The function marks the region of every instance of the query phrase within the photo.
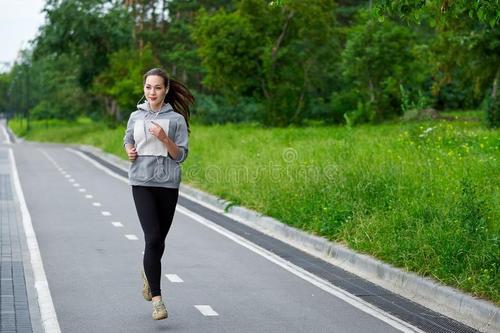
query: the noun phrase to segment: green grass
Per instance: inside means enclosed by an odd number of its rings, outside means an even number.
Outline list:
[[[356,127],[352,129],[330,126],[278,129],[265,129],[249,125],[192,126],[190,141],[190,155],[183,167],[183,180],[194,186],[276,218],[291,225],[345,244],[354,249],[374,256],[394,265],[435,279],[500,304],[500,224],[500,175],[499,170],[500,132],[486,129],[477,121],[441,121]],[[42,123],[36,124],[26,139],[65,142],[78,142],[95,145],[124,157],[121,146],[123,126],[110,131],[102,125],[81,121],[77,124],[55,124],[46,130]],[[12,123],[12,129],[21,134],[18,124]]]
[[[123,150],[122,146],[123,144],[124,126],[119,126],[113,129],[108,128],[105,124],[92,122],[91,119],[81,118],[74,122],[70,122],[61,120],[37,121],[31,121],[31,131],[26,132],[26,121],[21,119],[13,119],[9,121],[9,126],[17,135],[22,137],[27,140],[46,142],[73,143],[77,143],[91,145],[99,147],[105,151],[117,155],[122,154]]]

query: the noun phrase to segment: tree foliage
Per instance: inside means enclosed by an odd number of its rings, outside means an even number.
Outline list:
[[[426,78],[422,77],[423,72],[419,70],[415,54],[416,40],[415,36],[410,29],[388,20],[380,22],[369,12],[362,12],[356,24],[349,30],[347,42],[342,54],[342,65],[344,77],[359,94],[364,96],[363,100],[366,101],[364,108],[365,114],[357,116],[365,116],[369,120],[381,120],[386,119],[398,112],[401,104],[400,86],[418,86]]]
[[[160,66],[193,90],[199,102],[195,107],[193,119],[209,123],[231,121],[257,121],[266,126],[281,126],[306,124],[312,120],[326,122],[346,122],[383,121],[400,115],[410,105],[440,109],[485,107],[491,124],[497,118],[497,84],[500,73],[499,20],[498,1],[432,0],[421,1],[297,0],[266,1],[261,0],[47,0],[45,7],[46,21],[28,49],[24,50],[11,71],[0,77],[1,110],[10,110],[22,115],[38,118],[74,118],[82,114],[115,122],[124,121],[142,94],[142,74],[149,68]]]
[[[394,1],[383,0],[379,2],[378,9],[382,19],[386,15],[399,17],[408,22],[420,24],[424,22],[435,28],[438,33],[433,45],[435,70],[439,79],[435,81],[434,89],[435,95],[443,86],[458,82],[463,83],[462,86],[473,84],[474,97],[484,98],[487,105],[497,105],[497,98],[496,89],[500,75],[500,36],[498,27],[500,22],[500,5],[499,1],[436,0],[420,1],[400,0]],[[495,115],[488,114],[486,118],[492,127],[500,126],[500,123],[492,123],[491,119],[499,119]],[[492,108],[487,108],[487,112],[494,112]]]
[[[261,101],[265,107],[260,120],[269,125],[286,125],[292,123],[301,123],[308,117],[307,111],[315,97],[315,92],[324,89],[329,80],[322,80],[331,68],[332,60],[338,59],[338,49],[333,41],[336,24],[333,1],[317,0],[307,2],[299,1],[291,1],[281,8],[270,7],[265,2],[256,0],[245,0],[240,2],[236,11],[228,13],[223,10],[212,15],[201,12],[193,33],[199,48],[199,54],[207,71],[205,83],[213,90],[234,99],[239,96],[252,96]]]

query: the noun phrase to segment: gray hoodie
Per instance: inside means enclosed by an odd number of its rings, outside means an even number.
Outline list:
[[[157,187],[178,188],[181,180],[181,172],[180,163],[186,159],[188,154],[188,138],[187,125],[183,116],[173,110],[170,104],[163,105],[159,112],[154,112],[149,108],[149,104],[146,102],[137,106],[138,110],[132,113],[129,118],[124,138],[124,144],[133,144],[136,148],[138,155],[135,161],[131,163],[129,171],[129,185],[153,186]],[[167,135],[175,142],[179,149],[179,155],[177,159],[173,159],[162,142],[148,132],[152,121],[161,125]]]

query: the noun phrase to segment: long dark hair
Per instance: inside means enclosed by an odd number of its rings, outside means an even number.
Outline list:
[[[163,69],[159,68],[153,68],[144,74],[143,79],[143,85],[144,85],[148,76],[156,75],[163,78],[165,87],[168,89],[164,102],[169,104],[173,107],[174,111],[182,115],[185,120],[187,125],[188,133],[190,132],[189,122],[190,116],[190,108],[194,103],[195,99],[194,97],[185,85],[180,82],[169,77],[167,73]]]

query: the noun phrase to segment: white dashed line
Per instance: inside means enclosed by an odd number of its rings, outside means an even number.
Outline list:
[[[107,211],[103,211],[100,213],[104,216],[111,216],[111,213]]]
[[[67,180],[71,183],[75,182],[75,180],[71,178]]]
[[[165,275],[170,282],[175,283],[180,283],[184,282],[178,275],[174,274],[165,274]]]
[[[126,234],[125,237],[130,240],[138,240],[138,237],[132,234]]]
[[[89,194],[87,194],[86,193],[85,198],[89,199],[93,198],[93,196]]]
[[[123,227],[123,224],[120,222],[111,222],[114,227]]]
[[[80,187],[79,192],[86,192],[86,189],[85,188],[81,188]]]
[[[77,183],[74,183],[73,185],[74,187],[78,187],[81,185]]]
[[[67,178],[68,178],[72,177],[68,174],[65,174],[66,179]]]
[[[97,202],[93,202],[92,205],[98,207],[102,206],[101,205],[101,203]]]
[[[218,313],[214,311],[211,307],[212,306],[206,305],[195,305],[196,308],[205,316],[218,316]]]

